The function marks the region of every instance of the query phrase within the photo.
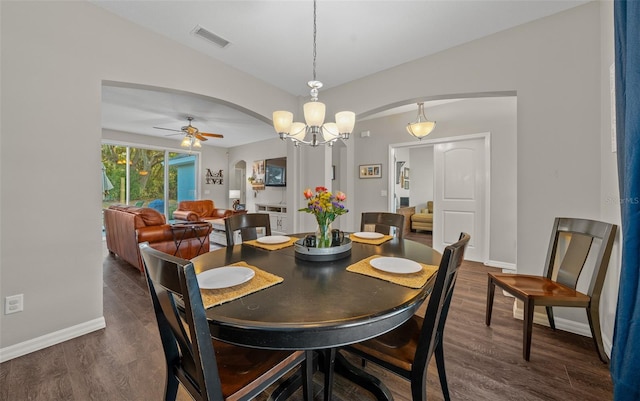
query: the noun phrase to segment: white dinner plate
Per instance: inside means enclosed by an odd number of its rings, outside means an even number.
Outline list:
[[[418,263],[412,260],[402,258],[392,257],[379,257],[371,260],[370,263],[374,268],[387,272],[402,274],[406,274],[418,272],[422,270],[422,266]]]
[[[287,236],[277,235],[273,235],[271,236],[267,236],[261,237],[257,239],[257,242],[264,244],[278,244],[288,242],[291,238]]]
[[[252,279],[255,274],[254,270],[247,267],[237,266],[225,266],[217,268],[210,269],[196,275],[200,289],[218,289],[230,287],[244,283]]]
[[[357,232],[353,234],[353,235],[360,238],[367,239],[378,239],[383,237],[384,236],[382,233],[374,232]]]

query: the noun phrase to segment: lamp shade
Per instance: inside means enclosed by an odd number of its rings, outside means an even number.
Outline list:
[[[435,122],[427,119],[424,113],[424,103],[420,102],[422,103],[418,103],[418,112],[417,119],[415,122],[407,124],[406,130],[407,128],[408,133],[419,139],[421,139],[426,136],[432,132],[435,126]]]
[[[417,138],[421,138],[426,136],[432,132],[435,126],[435,122],[429,121],[424,122],[408,124],[406,128],[409,133]]]
[[[291,124],[291,129],[290,133],[291,137],[297,140],[302,141],[304,140],[306,133],[306,125],[303,123],[299,122],[295,122]]]
[[[322,132],[323,138],[325,141],[329,141],[334,139],[338,137],[339,135],[338,128],[336,123],[327,123],[322,126]]]
[[[229,198],[232,199],[239,199],[241,196],[241,191],[239,190],[229,190]]]
[[[286,111],[274,111],[273,114],[273,124],[275,129],[277,133],[284,133],[288,134],[290,131],[293,119],[293,113]]]
[[[340,133],[352,133],[355,123],[355,113],[348,111],[343,111],[335,114],[335,119],[339,134]]]
[[[316,101],[312,101],[304,104],[303,108],[304,110],[304,116],[307,126],[322,126],[325,116],[325,104],[321,102]]]

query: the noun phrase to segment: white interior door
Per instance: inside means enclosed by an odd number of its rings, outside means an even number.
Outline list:
[[[488,242],[488,220],[486,214],[488,203],[486,196],[488,189],[488,137],[435,144],[434,149],[434,169],[435,173],[433,243],[435,249],[442,252],[445,247],[457,241],[461,232],[466,232],[470,234],[471,238],[465,253],[465,259],[483,262],[487,260]]]

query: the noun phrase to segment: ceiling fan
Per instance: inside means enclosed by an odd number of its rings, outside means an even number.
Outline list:
[[[197,127],[195,127],[191,124],[194,118],[192,117],[187,117],[188,122],[189,122],[187,126],[183,126],[180,130],[160,127],[152,127],[158,129],[178,132],[184,134],[185,136],[181,144],[184,147],[190,147],[192,146],[199,147],[199,142],[203,141],[207,141],[207,137],[219,138],[223,138],[223,135],[219,134],[200,132]],[[175,134],[168,134],[171,135],[177,135]]]

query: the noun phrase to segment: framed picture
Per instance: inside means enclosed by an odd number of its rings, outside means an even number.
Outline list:
[[[359,178],[380,178],[382,177],[381,173],[381,169],[382,165],[380,164],[371,164],[367,165],[360,165],[359,168]]]
[[[410,171],[409,167],[405,167],[404,170],[404,179],[409,179],[409,169]]]

